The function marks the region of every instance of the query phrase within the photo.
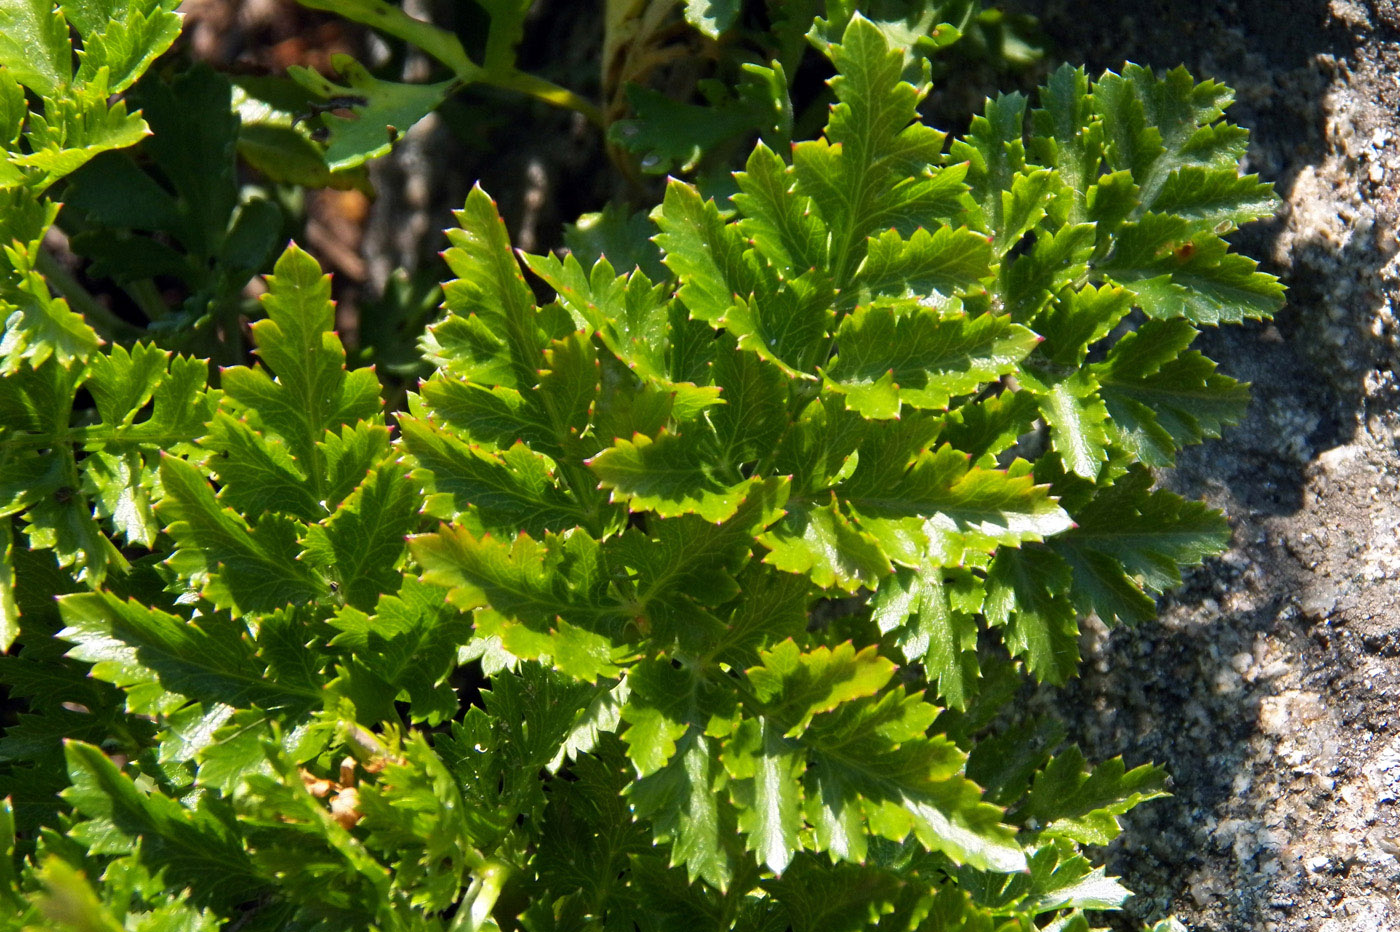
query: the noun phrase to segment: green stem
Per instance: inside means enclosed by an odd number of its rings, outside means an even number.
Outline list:
[[[148,320],[155,321],[162,320],[169,316],[169,309],[154,282],[148,278],[125,285],[125,290],[137,305]]]
[[[41,249],[37,252],[36,267],[53,289],[67,301],[71,308],[79,313],[106,342],[116,342],[123,339],[138,339],[145,334],[142,329],[123,320],[103,305],[47,250]]]
[[[500,74],[486,74],[481,79],[483,83],[525,94],[552,105],[573,110],[584,115],[595,126],[603,126],[603,115],[599,108],[589,101],[576,93],[538,76],[512,69],[508,72]]]

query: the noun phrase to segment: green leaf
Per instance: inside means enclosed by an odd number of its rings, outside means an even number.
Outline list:
[[[780,268],[798,273],[824,264],[827,231],[819,215],[813,211],[811,199],[796,190],[794,171],[775,153],[761,142],[755,146],[746,163],[746,171],[734,174],[739,191],[732,196],[733,202],[744,215],[738,222],[740,230],[753,242],[755,248],[771,262]]]
[[[1091,367],[1101,386],[1100,394],[1110,415],[1109,427],[1118,443],[1149,466],[1172,465],[1176,450],[1209,437],[1219,437],[1224,425],[1241,417],[1249,398],[1248,386],[1216,372],[1215,364],[1196,351],[1183,352],[1197,334],[1185,320],[1149,321],[1117,342],[1104,361]]]
[[[180,546],[171,563],[182,575],[196,583],[216,606],[240,613],[274,610],[289,604],[299,604],[325,596],[326,586],[299,558],[300,548],[295,524],[276,515],[266,515],[253,527],[231,509],[221,508],[207,482],[195,467],[169,456],[161,463],[160,478],[166,495],[156,510],[169,521],[167,530]]]
[[[709,101],[703,105],[674,100],[660,93],[630,82],[625,88],[628,104],[635,118],[615,121],[608,128],[608,143],[638,155],[641,169],[648,174],[687,173],[693,171],[706,153],[713,150],[726,140],[750,130],[759,119],[752,106],[742,98],[728,96]],[[719,2],[733,4],[736,0],[687,0],[691,7]]]
[[[196,808],[187,808],[158,792],[142,792],[97,747],[70,741],[65,750],[72,787],[63,796],[77,811],[128,838],[142,838],[141,857],[153,867],[164,868],[168,881],[190,889],[192,901],[199,905],[216,904],[224,908],[246,901],[249,892],[267,889],[268,884],[253,867],[242,841],[230,832],[226,820],[230,816],[207,798]]]
[[[834,650],[823,646],[804,653],[793,640],[789,639],[760,654],[760,664],[745,672],[757,699],[763,703],[768,717],[784,725],[786,737],[799,737],[815,715],[833,710],[843,703],[859,698],[874,696],[889,682],[895,671],[893,663],[879,656],[872,645],[857,652],[850,642],[837,645]]]
[[[1075,599],[1083,611],[1094,610],[1105,623],[1137,624],[1155,616],[1155,607],[1143,588],[1158,593],[1181,583],[1180,567],[1197,565],[1207,556],[1221,551],[1229,544],[1230,530],[1222,515],[1202,503],[1187,501],[1165,489],[1150,490],[1154,478],[1148,470],[1138,467],[1099,494],[1075,516],[1079,526],[1052,542],[1051,547],[1071,566]]]
[[[72,78],[72,52],[67,23],[59,10],[47,0],[6,0],[0,7],[0,64],[9,70],[14,79],[44,98],[56,99]]]
[[[966,456],[948,445],[919,453],[907,467],[886,457],[862,457],[861,464],[838,492],[847,500],[858,525],[881,540],[882,546],[892,560],[915,567],[928,559],[944,565],[958,565],[966,552],[997,552],[997,548],[1048,538],[1067,530],[1073,522],[1043,486],[1037,486],[1022,469],[1015,472],[981,468],[970,464]]]
[[[1041,413],[1049,427],[1050,446],[1059,454],[1066,470],[1093,481],[1108,458],[1109,431],[1108,427],[1109,413],[1098,392],[1099,387],[1089,373],[1080,370],[1069,377],[1045,386],[1046,391],[1039,399]]]
[[[422,118],[436,109],[459,84],[455,80],[431,84],[406,84],[379,80],[350,55],[333,54],[329,63],[344,83],[337,83],[305,67],[292,65],[287,73],[306,89],[320,98],[328,109],[321,116],[322,124],[329,131],[325,159],[330,170],[337,171],[356,167],[370,160],[388,154],[396,141]],[[344,117],[338,111],[348,111]]]
[[[1216,233],[1227,232],[1252,221],[1273,216],[1278,211],[1279,203],[1271,184],[1261,182],[1256,175],[1240,176],[1229,170],[1212,170],[1198,165],[1186,165],[1176,170],[1168,177],[1152,207],[1154,211],[1187,218],[1199,230]]]
[[[1084,363],[1089,347],[1106,337],[1131,310],[1131,293],[1121,288],[1106,286],[1099,288],[1089,285],[1081,289],[1061,292],[1035,319],[1033,327],[1046,340],[1038,348],[1038,352],[1058,366],[1079,368]]]
[[[30,176],[35,190],[41,190],[61,178],[74,172],[100,153],[135,145],[149,134],[148,127],[138,114],[128,113],[124,100],[108,106],[106,87],[100,82],[80,94],[55,98],[42,116],[31,113],[24,136],[29,150],[26,154],[11,155],[11,164],[24,169],[31,169]]]
[[[89,85],[105,67],[108,75],[108,88],[112,94],[121,92],[134,83],[160,55],[166,51],[180,34],[182,21],[174,9],[178,4],[172,0],[144,0],[90,3],[67,0],[59,4],[63,12],[82,37],[83,47],[79,55],[79,68],[75,83]]]
[[[872,608],[872,617],[883,634],[898,630],[898,643],[906,659],[923,663],[927,678],[935,683],[938,697],[952,709],[964,710],[975,688],[978,672],[976,652],[977,628],[975,613],[965,592],[957,592],[941,567],[927,565],[914,569],[899,567],[880,582]]]
[[[586,517],[576,502],[558,486],[553,463],[519,443],[500,453],[463,442],[451,431],[422,420],[401,417],[399,424],[405,447],[419,464],[413,475],[429,493],[432,512],[443,518],[460,519],[466,516],[484,531],[507,535],[517,529],[536,535],[575,527]]]
[[[865,303],[876,298],[915,298],[922,307],[936,307],[947,304],[948,299],[975,288],[980,280],[991,276],[992,246],[982,234],[963,228],[939,227],[934,233],[919,227],[907,239],[890,229],[871,239],[865,261],[845,293],[847,306]]]
[[[587,273],[573,255],[560,258],[552,255],[544,257],[524,256],[527,266],[556,290],[558,299],[580,328],[596,332],[603,345],[636,376],[674,393],[676,408],[703,407],[714,402],[719,389],[672,379],[684,379],[683,352],[685,323],[682,310],[668,300],[665,284],[655,285],[640,271],[624,277],[614,277],[612,266],[602,258]],[[569,339],[584,341],[581,333]]]
[[[1167,773],[1159,767],[1147,764],[1127,771],[1121,757],[1112,759],[1091,769],[1086,769],[1085,761],[1078,748],[1072,746],[1055,757],[1034,779],[1024,812],[1025,816],[1038,820],[1043,835],[1065,838],[1084,844],[1104,845],[1116,838],[1122,829],[1117,817],[1144,801],[1168,795],[1164,790]]]
[[[424,344],[428,355],[454,373],[487,386],[499,385],[522,390],[536,385],[543,350],[550,336],[542,330],[532,294],[524,279],[494,202],[476,185],[469,194],[463,209],[455,214],[460,229],[447,232],[452,247],[443,256],[458,278],[444,285],[445,305],[452,314],[430,330]]]
[[[667,185],[663,203],[652,215],[661,232],[654,239],[664,256],[664,262],[681,283],[678,294],[693,318],[712,324],[720,320],[737,299],[754,291],[755,271],[746,261],[744,244],[737,228],[726,223],[713,201],[703,201],[695,188],[673,179]]]
[[[816,846],[846,860],[864,860],[867,849],[867,834],[902,842],[911,832],[926,849],[944,853],[955,862],[1003,873],[1025,869],[1025,856],[1014,840],[1014,833],[1000,823],[1000,810],[982,801],[979,789],[960,775],[964,757],[945,736],[925,737],[937,709],[896,688],[879,697],[846,702],[831,713],[817,716],[801,742],[808,750],[808,768],[803,782],[807,821],[813,826]]]
[[[763,562],[785,572],[807,575],[818,586],[824,588],[837,587],[851,593],[862,587],[874,588],[880,578],[891,571],[890,559],[876,536],[865,532],[845,515],[833,495],[826,503],[789,503],[785,517],[757,539],[770,551]]]
[[[742,463],[752,463],[767,456],[788,428],[787,380],[782,371],[753,354],[723,346],[717,353],[714,368],[715,384],[721,388],[721,404],[711,411],[710,420],[715,429],[719,447],[718,456],[721,463],[736,466]]]
[[[622,710],[620,719],[628,725],[620,736],[627,746],[627,756],[634,766],[638,777],[646,777],[662,769],[674,758],[677,747],[676,742],[687,733],[697,710],[694,698],[700,686],[698,678],[691,672],[660,661],[644,661],[633,666],[628,675],[629,700]]]
[[[844,320],[837,333],[838,355],[826,371],[828,387],[845,395],[848,406],[869,418],[896,418],[903,403],[921,408],[945,409],[953,397],[968,393],[1010,371],[1033,349],[1040,339],[1029,330],[1011,323],[1009,317],[948,315],[929,310],[879,305],[861,309]]]
[[[1182,317],[1197,324],[1237,323],[1247,319],[1267,319],[1282,305],[1284,289],[1275,276],[1258,272],[1256,261],[1228,252],[1228,244],[1214,233],[1196,233],[1187,219],[1151,213],[1138,222],[1125,224],[1119,233],[1114,251],[1107,259],[1095,265],[1095,272],[1133,292],[1136,304],[1151,317],[1162,319]]]
[[[801,773],[805,769],[797,743],[783,735],[783,727],[767,717],[745,719],[726,743],[721,758],[731,779],[730,795],[738,811],[737,826],[746,837],[746,847],[778,876],[785,871],[795,851],[800,850],[803,825]]]
[[[123,926],[103,904],[83,873],[73,868],[57,857],[49,857],[38,871],[38,878],[43,886],[43,895],[38,898],[38,910],[52,926],[65,932],[122,932]]]
[[[677,752],[664,768],[634,781],[628,788],[627,795],[637,816],[651,821],[654,839],[659,843],[671,843],[671,864],[684,865],[692,882],[698,877],[721,890],[727,889],[735,874],[735,859],[727,844],[734,828],[726,825],[714,791],[714,783],[718,776],[710,740],[697,729],[691,727],[677,743]]]
[[[12,556],[13,542],[12,525],[8,517],[0,518],[0,654],[6,653],[19,635],[20,627],[20,613],[15,594],[15,574]]]
[[[62,298],[53,298],[47,283],[37,269],[43,239],[58,213],[58,205],[39,202],[33,193],[22,190],[0,191],[0,249],[3,253],[0,271],[8,273],[0,277],[0,316],[4,317],[3,335],[0,339],[0,373],[11,376],[25,359],[35,368],[52,356],[65,368],[85,359],[97,350],[101,342],[96,333]]]
[[[1040,681],[1062,684],[1076,671],[1079,660],[1077,616],[1068,596],[1071,580],[1070,569],[1057,554],[1042,547],[998,550],[988,571],[985,613],[989,623],[1006,628],[1004,637],[1011,654],[1024,658],[1028,671]]]
[[[312,563],[328,570],[339,580],[341,596],[351,605],[366,610],[373,606],[381,594],[392,593],[401,582],[397,567],[405,553],[405,536],[419,525],[419,494],[408,479],[407,470],[396,464],[383,464],[370,472],[364,481],[324,523],[307,529],[305,557]]]
[[[607,542],[605,551],[610,565],[629,570],[635,587],[636,617],[650,627],[650,633],[661,644],[673,639],[691,649],[707,649],[720,634],[704,621],[704,607],[718,607],[742,593],[735,575],[749,562],[755,534],[781,517],[787,486],[780,480],[770,480],[753,491],[738,512],[728,520],[717,525],[695,515],[648,522],[646,533],[634,527]]]
[[[1246,131],[1218,121],[1234,96],[1223,84],[1212,81],[1196,83],[1185,69],[1179,66],[1159,78],[1150,70],[1130,63],[1120,76],[1108,72],[1093,84],[1094,107],[1103,117],[1109,170],[1129,170],[1142,189],[1141,201],[1144,209],[1151,209],[1171,172],[1182,166],[1193,164],[1232,169],[1244,153]]]
[[[758,477],[736,481],[715,474],[721,470],[711,460],[715,440],[698,431],[679,434],[663,431],[654,439],[638,433],[630,440],[621,439],[586,463],[605,487],[611,489],[613,501],[626,501],[631,512],[650,511],[664,518],[695,513],[712,522],[721,522],[731,517],[758,483]]]
[[[330,646],[351,653],[351,675],[369,675],[382,682],[390,695],[407,694],[413,717],[435,723],[458,712],[457,695],[442,685],[456,667],[459,649],[471,639],[471,619],[446,602],[444,590],[410,578],[394,594],[381,597],[372,615],[347,607],[328,621],[338,632]]]
[[[379,383],[372,370],[346,371],[344,348],[334,332],[334,315],[328,278],[311,256],[292,244],[278,260],[263,301],[269,317],[251,325],[259,357],[276,378],[262,368],[232,367],[223,371],[222,386],[228,398],[257,416],[254,423],[281,438],[322,501],[328,489],[329,464],[321,444],[328,432],[375,416],[380,412]]]
[[[933,168],[940,163],[944,134],[915,121],[917,103],[926,91],[901,80],[904,65],[902,52],[892,49],[876,25],[857,13],[845,28],[840,44],[828,44],[824,50],[840,73],[830,82],[839,103],[832,109],[824,138],[794,145],[793,164],[800,191],[810,198],[833,235],[826,259],[837,287],[844,286],[863,258],[867,238],[890,226],[907,236],[918,226],[930,226],[957,213],[963,188],[963,168]]]
[[[888,922],[891,928],[898,928],[901,920],[912,921],[908,913],[917,911],[915,905],[919,883],[904,884],[895,872],[875,865],[825,864],[809,855],[795,857],[789,869],[780,879],[764,882],[764,889],[781,904],[792,932],[862,932]],[[931,928],[952,929],[951,925],[935,925]]]
[[[180,697],[238,707],[285,708],[302,709],[320,703],[319,690],[269,678],[266,666],[256,656],[243,624],[213,618],[197,623],[102,592],[65,596],[59,603],[66,626],[58,635],[77,645],[68,655],[93,664],[93,675],[127,689],[130,710],[144,714],[156,709],[166,712],[183,703]],[[160,695],[160,689],[173,694],[168,698]]]
[[[730,29],[737,20],[740,12],[740,3],[735,0],[686,0],[685,15],[689,23],[712,39],[718,39],[722,33]]]
[[[1102,123],[1094,118],[1089,82],[1084,69],[1065,64],[1053,72],[1039,94],[1040,107],[1032,111],[1033,134],[1030,145],[1034,154],[1043,164],[1052,165],[1072,190],[1072,204],[1066,214],[1069,222],[1078,226],[1088,219],[1088,194],[1099,179],[1103,160],[1104,132]]]
[[[612,633],[619,631],[629,614],[608,591],[608,580],[597,543],[580,531],[546,535],[542,542],[522,533],[510,544],[485,536],[478,538],[465,529],[445,527],[436,533],[410,538],[410,550],[425,570],[424,580],[449,588],[449,600],[463,611],[490,607],[492,613],[477,613],[479,635],[485,621],[491,622],[491,633],[501,635],[511,653],[528,658],[550,657],[559,670],[588,681],[619,673],[613,661]]]

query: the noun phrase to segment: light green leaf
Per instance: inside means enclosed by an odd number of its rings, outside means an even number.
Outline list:
[[[920,227],[906,239],[893,230],[887,230],[870,240],[865,261],[844,293],[843,303],[847,308],[877,299],[916,299],[923,308],[947,305],[949,299],[976,286],[979,281],[991,275],[992,246],[983,235],[968,229],[942,226],[932,232]]]
[[[613,662],[613,637],[632,616],[608,591],[608,579],[598,544],[581,531],[561,535],[547,534],[541,542],[522,532],[511,544],[485,536],[478,538],[466,529],[445,527],[438,532],[410,538],[410,550],[425,570],[424,580],[449,588],[449,600],[461,610],[490,609],[477,612],[478,636],[500,635],[511,652],[525,658],[550,657],[559,670],[592,682],[600,676],[616,676],[619,671]]]
[[[1142,190],[1141,201],[1144,210],[1152,209],[1170,173],[1183,165],[1193,164],[1232,169],[1243,155],[1247,131],[1218,122],[1234,96],[1226,86],[1214,81],[1195,82],[1182,66],[1156,77],[1150,69],[1129,63],[1120,75],[1107,73],[1094,83],[1092,96],[1095,108],[1103,117],[1109,170],[1129,170]]]
[[[2,517],[0,521],[0,654],[6,653],[19,635],[20,627],[20,614],[15,595],[15,576],[12,558],[13,541],[12,526],[8,517]]]
[[[1109,433],[1107,426],[1109,413],[1098,393],[1098,387],[1091,374],[1081,370],[1066,378],[1041,386],[1046,390],[1039,396],[1040,410],[1049,428],[1050,445],[1060,456],[1066,470],[1092,481],[1108,458]]]
[[[830,82],[839,102],[832,109],[824,138],[794,145],[793,164],[800,192],[809,197],[832,234],[826,264],[837,287],[844,287],[864,257],[867,238],[891,227],[908,236],[918,226],[930,227],[958,212],[964,188],[962,167],[938,169],[944,134],[915,121],[917,104],[927,89],[901,81],[904,68],[903,53],[891,49],[883,33],[859,13],[850,19],[839,44],[827,45],[824,50],[840,73]]]
[[[443,255],[457,279],[444,284],[445,306],[452,314],[430,330],[424,344],[429,356],[451,371],[487,386],[498,385],[523,390],[536,385],[542,360],[540,355],[552,335],[545,332],[532,295],[510,246],[508,234],[492,199],[477,185],[470,192],[462,210],[454,213],[460,229],[447,231],[451,247]]]
[[[44,278],[36,266],[44,237],[57,215],[59,204],[40,203],[32,192],[17,189],[0,192],[0,271],[10,271],[0,279],[0,314],[3,318],[3,335],[0,339],[0,373],[11,376],[25,359],[35,368],[52,356],[65,368],[85,359],[98,350],[101,342],[96,333],[80,315],[71,310],[66,300],[53,297]]]
[[[779,268],[797,273],[816,268],[824,263],[827,231],[819,215],[813,212],[811,199],[795,190],[795,173],[781,158],[760,141],[748,158],[745,171],[734,174],[739,191],[732,196],[733,203],[742,211],[743,217],[738,221],[740,230],[751,240],[758,251]]]
[[[84,874],[57,857],[51,856],[45,860],[37,873],[44,892],[37,899],[38,910],[53,928],[65,932],[123,932],[123,926],[104,905]]]
[[[794,853],[801,850],[801,833],[803,829],[801,774],[805,768],[797,742],[783,735],[783,727],[764,716],[757,719],[745,719],[726,743],[721,758],[731,779],[730,794],[737,811],[737,826],[746,837],[746,848],[778,876],[785,871]]]
[[[107,69],[108,90],[112,93],[124,91],[134,83],[160,55],[166,51],[180,34],[182,21],[174,9],[178,4],[172,0],[161,0],[155,3],[98,3],[65,0],[59,5],[82,37],[83,47],[79,55],[79,68],[75,83],[87,84],[93,81],[101,69]]]
[[[678,293],[692,317],[710,323],[718,322],[737,300],[752,293],[755,286],[755,271],[746,260],[744,244],[737,228],[726,223],[713,201],[703,201],[695,188],[673,179],[667,186],[662,205],[652,215],[661,232],[654,239],[663,252],[665,264],[682,283]]]
[[[496,452],[461,441],[452,430],[445,430],[429,421],[401,417],[399,424],[405,447],[419,464],[413,475],[433,498],[431,511],[441,518],[456,519],[468,514],[485,531],[506,535],[517,529],[536,535],[577,526],[585,517],[577,503],[558,486],[553,463],[519,443],[504,451]]]
[[[729,30],[738,19],[741,4],[736,0],[685,0],[685,16],[689,23],[712,39],[718,39],[721,34]]]
[[[1273,216],[1280,206],[1272,184],[1261,182],[1257,175],[1240,176],[1230,169],[1213,170],[1197,165],[1185,165],[1169,175],[1152,207],[1153,211],[1188,218],[1198,230],[1225,233],[1252,221]]]
[[[1098,181],[1103,158],[1103,124],[1094,118],[1088,78],[1083,68],[1074,68],[1067,64],[1056,69],[1039,92],[1040,107],[1032,111],[1033,134],[1030,144],[1034,155],[1041,163],[1053,166],[1072,191],[1072,204],[1066,213],[1069,223],[1080,225],[1088,219],[1088,193]]]
[[[329,62],[343,83],[337,83],[308,68],[292,65],[287,74],[331,108],[320,116],[329,133],[325,159],[331,171],[350,169],[389,153],[394,143],[423,117],[432,112],[459,86],[459,82],[449,81],[431,84],[407,84],[379,80],[350,55],[333,54]],[[348,111],[349,116],[341,116],[340,110]]]
[[[735,829],[726,825],[714,789],[718,766],[713,759],[711,740],[693,727],[677,743],[677,752],[664,768],[635,781],[627,789],[627,796],[637,816],[651,821],[653,834],[658,843],[671,842],[671,864],[684,865],[692,882],[699,878],[724,891],[733,878],[737,865],[728,845]]]
[[[72,77],[72,51],[67,23],[62,14],[50,0],[5,0],[0,5],[0,64],[9,70],[13,78],[43,98],[56,99]]]
[[[785,572],[808,575],[817,586],[824,588],[837,587],[850,593],[862,587],[874,588],[879,578],[891,572],[890,559],[875,536],[865,532],[845,515],[834,496],[824,503],[789,503],[785,517],[757,539],[770,551],[763,562]]]
[[[822,646],[804,653],[793,640],[789,639],[760,654],[760,663],[745,672],[757,699],[764,703],[767,717],[775,723],[784,724],[786,737],[800,737],[815,715],[833,710],[843,703],[859,698],[874,696],[889,682],[895,671],[895,664],[880,656],[873,645],[857,651],[850,642],[845,642],[832,649]]]
[[[606,487],[613,490],[613,500],[626,502],[632,512],[649,511],[664,517],[697,514],[709,521],[722,522],[732,516],[760,480],[756,477],[735,481],[714,475],[718,471],[710,457],[714,440],[700,432],[676,434],[664,431],[654,439],[638,433],[630,440],[621,439],[586,463]]]
[[[945,409],[952,398],[966,394],[1012,370],[1040,341],[1036,334],[1010,322],[1009,317],[948,315],[922,308],[878,305],[861,309],[844,320],[837,333],[838,355],[826,371],[826,386],[845,395],[849,406],[870,418],[891,418],[897,416],[902,403],[921,408]]]
[[[372,370],[345,371],[345,351],[335,331],[329,281],[313,258],[293,244],[278,260],[263,301],[269,317],[251,325],[259,356],[268,369],[241,366],[224,369],[221,383],[226,396],[253,415],[252,426],[265,429],[281,438],[316,492],[318,500],[324,500],[328,490],[329,465],[321,445],[328,432],[376,416],[381,409],[378,380]]]
[[[993,553],[1000,547],[1049,538],[1066,530],[1073,524],[1068,514],[1023,470],[1013,472],[975,467],[964,454],[946,444],[935,451],[921,452],[905,470],[899,462],[863,462],[837,492],[848,502],[858,525],[882,540],[889,557],[907,565],[918,565],[928,558],[943,565],[958,565],[967,551]]]
[[[879,697],[845,703],[832,712],[817,716],[800,742],[807,749],[808,765],[804,778],[807,821],[814,826],[816,846],[842,859],[860,861],[866,858],[868,834],[902,842],[911,832],[926,849],[944,853],[955,862],[1007,874],[1025,869],[1026,860],[1010,829],[1000,823],[1000,810],[982,801],[978,787],[960,775],[964,755],[944,736],[924,737],[937,709],[897,688]]]

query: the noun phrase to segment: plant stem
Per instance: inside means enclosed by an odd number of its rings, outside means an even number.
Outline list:
[[[570,109],[582,114],[595,126],[603,127],[603,115],[597,106],[574,92],[538,76],[513,69],[501,75],[487,75],[482,78],[483,83],[526,94],[549,104]]]
[[[169,309],[154,282],[148,279],[144,279],[125,286],[125,290],[149,320],[154,321],[165,319],[169,314]]]

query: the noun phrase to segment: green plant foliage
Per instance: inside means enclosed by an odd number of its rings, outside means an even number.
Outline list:
[[[1092,766],[1058,729],[1009,707],[1023,677],[1059,684],[1075,673],[1080,618],[1135,625],[1153,617],[1155,596],[1227,540],[1222,515],[1155,486],[1151,471],[1239,416],[1247,391],[1190,347],[1200,327],[1265,317],[1281,302],[1279,283],[1230,251],[1224,235],[1273,209],[1270,187],[1237,171],[1244,133],[1223,121],[1224,87],[1133,67],[1095,79],[1063,67],[1033,99],[1002,95],[952,141],[919,118],[931,66],[899,38],[970,5],[873,5],[869,16],[835,3],[786,11],[837,71],[823,134],[783,150],[758,142],[722,203],[673,178],[649,221],[655,252],[634,248],[640,220],[613,212],[575,230],[576,254],[518,257],[491,197],[474,188],[449,234],[443,313],[421,341],[430,375],[392,412],[375,369],[347,367],[327,275],[295,244],[280,254],[249,332],[257,356],[220,369],[141,341],[108,344],[50,288],[37,256],[57,212],[38,168],[4,190],[6,334],[0,355],[0,681],[23,706],[0,748],[0,929],[481,930],[1090,929],[1086,911],[1118,908],[1130,894],[1091,859],[1134,805],[1163,794],[1165,772],[1116,759]],[[128,249],[154,232],[151,263],[214,260],[201,292],[212,301],[252,273],[259,227],[228,187],[240,104],[222,78],[197,70],[145,90],[164,190],[122,155],[95,163],[68,190],[93,218],[131,198]],[[9,27],[0,77],[45,99],[74,82],[62,13],[0,0]],[[343,10],[460,65],[510,77],[526,4],[496,2],[483,64],[468,61],[458,41],[373,0]],[[108,4],[111,26],[68,14],[99,76],[145,67],[154,38],[165,6]],[[197,184],[161,109],[202,95],[219,172]],[[686,4],[688,20],[714,35],[738,26],[738,4]],[[346,78],[379,117],[408,98],[357,71]],[[330,144],[368,159],[373,126],[355,125]],[[554,291],[542,304],[526,272]]]
[[[215,324],[230,330],[241,308],[240,292],[254,275],[268,265],[282,239],[283,213],[273,201],[257,196],[241,202],[234,154],[240,119],[231,109],[230,81],[204,66],[182,73],[168,83],[149,77],[128,95],[140,108],[154,135],[131,151],[105,153],[74,174],[63,192],[64,210],[60,220],[75,251],[92,262],[88,275],[113,279],[141,301],[141,308],[152,321],[151,330],[167,347],[211,352]],[[178,313],[168,314],[153,282],[158,278],[182,283],[188,295]]]

